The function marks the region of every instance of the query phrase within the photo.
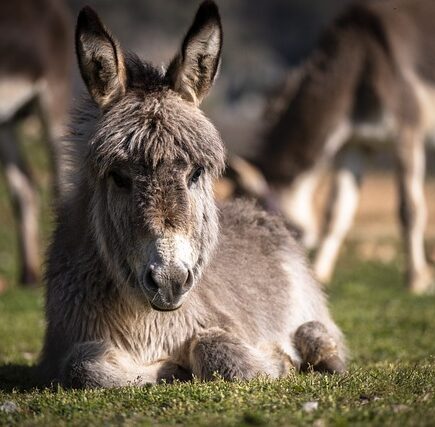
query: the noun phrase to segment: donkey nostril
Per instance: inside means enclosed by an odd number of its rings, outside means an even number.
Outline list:
[[[180,296],[190,290],[193,284],[193,272],[186,266],[173,266],[164,270],[160,269],[156,269],[154,265],[150,265],[145,276],[145,282],[144,284],[148,292],[155,294],[159,293],[166,296],[170,301],[174,297]]]
[[[155,292],[156,292],[159,290],[159,286],[157,282],[155,280],[153,276],[153,269],[150,268],[147,273],[146,276],[146,284],[149,289]]]
[[[189,290],[192,286],[193,282],[193,275],[190,269],[187,270],[186,278],[182,286],[182,290],[185,291]]]

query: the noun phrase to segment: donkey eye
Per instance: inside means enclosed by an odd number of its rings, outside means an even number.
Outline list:
[[[189,185],[193,184],[197,182],[204,171],[204,168],[202,167],[198,167],[191,176],[189,180]]]
[[[128,177],[116,171],[110,171],[109,176],[113,181],[117,187],[127,190],[131,188],[131,179]]]

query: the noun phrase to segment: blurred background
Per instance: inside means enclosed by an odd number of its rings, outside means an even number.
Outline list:
[[[271,97],[280,91],[289,70],[303,62],[313,49],[322,30],[349,4],[348,0],[233,0],[218,2],[221,11],[224,30],[224,47],[220,74],[210,96],[206,100],[203,107],[222,134],[230,152],[248,156],[261,139],[267,123],[263,120],[264,111]],[[126,0],[119,2],[108,0],[66,0],[71,30],[79,9],[87,4],[95,8],[105,23],[125,48],[133,51],[154,64],[167,64],[176,52],[200,2],[196,0],[167,0],[163,1],[141,0]],[[391,152],[379,152],[372,156],[369,167],[370,172],[365,180],[358,216],[350,237],[350,242],[357,242],[361,258],[390,261],[396,257],[399,232],[396,210],[397,201],[393,173],[393,156]],[[23,155],[27,161],[35,178],[42,209],[42,236],[44,249],[51,229],[50,204],[52,197],[50,187],[51,171],[46,148],[41,142],[41,124],[30,115],[22,124],[19,131]],[[5,183],[0,181],[0,276],[12,283],[17,276],[17,258],[18,246],[14,232],[14,218],[7,194]],[[435,240],[435,197],[435,181],[431,177],[426,184],[429,206],[429,219],[428,234],[429,240]],[[71,63],[71,106],[84,90],[74,58]],[[320,213],[329,183],[326,179],[318,193],[316,202]],[[434,154],[429,152],[429,174],[433,176]],[[68,36],[73,46],[72,33]]]
[[[251,149],[260,136],[263,124],[261,120],[267,100],[282,84],[289,68],[302,62],[313,48],[321,31],[350,0],[250,0],[218,1],[224,29],[224,47],[220,73],[213,90],[204,103],[204,108],[217,126],[231,150],[242,154]],[[157,65],[167,64],[176,52],[198,6],[199,0],[166,0],[162,2],[150,0],[125,0],[121,2],[106,0],[67,0],[74,16],[87,3],[96,9],[106,24],[118,38],[123,46],[137,53],[143,58]],[[76,71],[74,81],[75,93],[84,87]]]

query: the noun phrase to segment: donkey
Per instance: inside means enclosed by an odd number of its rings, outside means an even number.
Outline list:
[[[253,156],[252,163],[258,167],[279,199],[279,206],[302,232],[304,244],[310,249],[318,243],[318,249],[314,262],[314,271],[319,280],[326,283],[330,280],[341,245],[352,224],[357,207],[364,166],[364,154],[367,146],[373,151],[385,146],[394,151],[398,167],[397,177],[400,197],[400,219],[408,258],[407,279],[409,289],[416,294],[430,291],[433,281],[424,252],[424,233],[427,214],[423,189],[425,169],[425,140],[435,129],[435,31],[433,25],[435,18],[435,3],[430,0],[398,0],[368,1],[352,4],[324,33],[316,49],[302,66],[291,73],[282,94],[272,109],[275,121],[266,134],[260,152]],[[336,168],[333,189],[329,200],[324,230],[321,234],[313,210],[313,197],[319,182],[333,161]],[[249,180],[248,174],[240,166],[237,173],[245,175],[245,179],[237,179],[240,185]],[[263,200],[270,196],[268,188],[260,182]],[[252,188],[246,188],[246,192],[253,194]],[[251,182],[250,187],[259,187]]]
[[[4,170],[6,181],[14,206],[19,226],[19,243],[21,263],[21,283],[31,285],[37,282],[39,274],[38,215],[38,205],[35,183],[20,149],[16,134],[16,128],[23,116],[35,111],[41,120],[55,173],[55,187],[60,188],[57,154],[59,150],[58,140],[63,132],[63,126],[66,116],[70,82],[70,59],[72,52],[70,45],[70,27],[69,14],[63,2],[56,0],[15,0],[0,2],[0,163]]]
[[[217,6],[211,1],[205,1],[200,7],[178,53],[165,71],[154,68],[134,55],[123,51],[92,9],[86,7],[79,13],[76,31],[76,48],[80,71],[92,99],[81,105],[73,125],[71,178],[57,213],[58,226],[48,256],[46,307],[47,330],[39,368],[45,382],[57,381],[67,387],[113,387],[195,377],[209,381],[216,373],[226,379],[248,379],[258,375],[281,377],[292,368],[342,372],[345,367],[345,347],[341,333],[330,317],[322,290],[312,277],[302,252],[280,218],[269,215],[246,202],[228,204],[218,212],[213,196],[213,183],[224,168],[224,147],[218,133],[198,107],[212,85],[219,65],[222,43],[222,29]]]

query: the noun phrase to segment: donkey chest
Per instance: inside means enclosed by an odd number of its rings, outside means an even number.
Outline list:
[[[134,329],[129,331],[128,335],[124,336],[122,345],[130,352],[134,355],[136,359],[142,363],[146,363],[169,357],[178,357],[186,352],[188,344],[191,338],[201,331],[205,329],[205,324],[200,319],[193,316],[185,316],[181,314],[171,313],[161,313],[157,312],[140,321]]]

